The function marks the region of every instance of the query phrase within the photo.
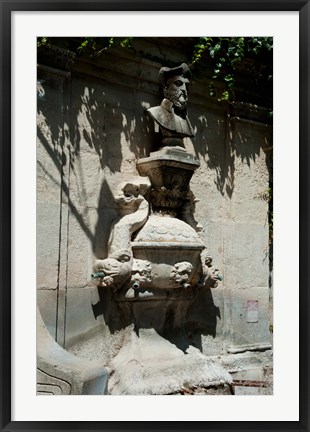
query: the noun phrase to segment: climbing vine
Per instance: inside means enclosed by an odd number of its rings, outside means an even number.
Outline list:
[[[272,245],[273,239],[273,189],[270,187],[264,191],[257,194],[256,198],[266,202],[268,202],[269,206],[268,215],[269,237],[269,244]]]
[[[78,54],[88,54],[92,56],[98,56],[108,49],[113,48],[111,47],[131,48],[131,43],[132,37],[123,38],[115,37],[106,38],[86,37],[77,48]]]
[[[234,101],[236,88],[239,74],[243,64],[247,63],[248,71],[253,79],[253,83],[257,86],[261,86],[272,83],[272,61],[273,37],[200,37],[198,38],[192,38],[192,43],[191,48],[187,54],[189,63],[194,74],[197,78],[207,73],[211,78],[209,88],[210,95],[216,98],[220,101]],[[138,38],[130,37],[79,37],[75,38],[68,38],[68,48],[79,56],[84,56],[95,57],[112,48],[125,48],[134,49],[134,41]],[[43,47],[47,44],[54,43],[56,38],[42,37],[38,39],[38,47]],[[219,89],[217,82],[222,84]],[[143,54],[148,58],[148,53]]]
[[[105,51],[113,47],[131,48],[131,43],[132,37],[121,38],[119,37],[80,37],[78,38],[70,38],[70,49],[77,55],[84,55],[92,57],[95,56],[99,56]],[[42,38],[38,38],[37,45],[39,47],[44,47],[45,45],[55,43],[57,38],[40,37]]]
[[[272,61],[273,37],[201,37],[194,47],[191,63],[198,73],[204,71],[207,65],[211,67],[212,75],[212,80],[210,84],[210,95],[218,98],[218,100],[234,100],[234,89],[236,85],[236,79],[238,68],[245,59],[252,59],[251,70],[254,81],[263,80],[272,81]],[[218,95],[216,91],[215,80],[224,83],[224,90]]]

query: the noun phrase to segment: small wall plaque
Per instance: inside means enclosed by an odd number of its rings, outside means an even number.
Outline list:
[[[247,322],[249,323],[258,322],[258,301],[256,300],[248,300],[247,303]]]

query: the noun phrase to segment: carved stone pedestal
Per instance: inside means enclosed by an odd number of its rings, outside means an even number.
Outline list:
[[[137,168],[141,176],[148,176],[152,184],[150,200],[152,205],[152,211],[176,215],[184,204],[187,198],[189,183],[194,171],[201,165],[194,155],[190,154],[183,147],[177,147],[165,147],[158,151],[150,153],[150,157],[140,159],[137,163]]]
[[[153,329],[141,329],[138,336],[132,329],[117,356],[110,362],[109,367],[112,372],[108,385],[108,394],[123,395],[161,395],[170,394],[179,390],[184,386],[189,387],[197,386],[210,387],[231,383],[232,379],[228,372],[218,364],[201,353],[198,349],[191,347],[185,353],[167,340],[162,337]]]

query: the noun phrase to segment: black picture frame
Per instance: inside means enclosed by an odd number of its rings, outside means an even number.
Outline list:
[[[309,297],[308,289],[309,283],[309,230],[308,226],[309,214],[309,132],[309,57],[310,48],[309,39],[310,9],[309,0],[242,0],[236,1],[222,0],[208,1],[168,0],[147,1],[143,0],[127,1],[107,1],[103,0],[93,1],[50,1],[40,0],[28,1],[0,0],[1,24],[1,142],[0,150],[1,174],[0,190],[1,194],[1,247],[0,251],[1,257],[0,271],[1,277],[0,303],[1,311],[1,387],[0,392],[1,414],[1,431],[63,431],[68,430],[103,431],[181,431],[185,430],[218,431],[244,430],[253,431],[285,430],[300,431],[310,431],[309,422]],[[299,143],[300,157],[299,161],[300,185],[299,193],[300,203],[299,273],[300,289],[299,320],[300,330],[300,378],[299,382],[300,420],[295,422],[278,421],[274,422],[261,421],[243,422],[181,422],[177,421],[171,422],[155,421],[145,422],[119,422],[79,422],[73,421],[37,422],[11,421],[11,295],[10,291],[11,283],[11,114],[11,14],[15,11],[156,11],[175,11],[176,9],[180,11],[298,11],[300,28],[299,53],[300,88]],[[289,371],[288,372],[288,392],[289,394]]]

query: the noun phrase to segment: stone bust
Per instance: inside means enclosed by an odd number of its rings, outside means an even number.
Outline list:
[[[164,98],[159,106],[152,107],[146,110],[147,112],[159,126],[163,136],[163,142],[166,143],[172,144],[173,139],[181,140],[185,137],[194,137],[194,132],[187,116],[188,88],[191,73],[188,67],[184,62],[181,65],[173,68],[162,67],[159,72],[160,78],[163,85],[163,90]]]

